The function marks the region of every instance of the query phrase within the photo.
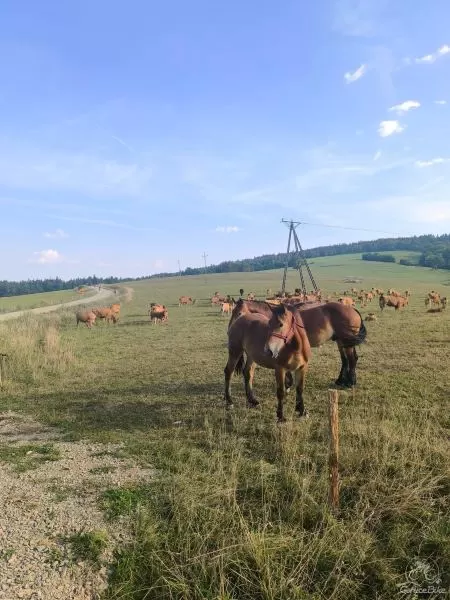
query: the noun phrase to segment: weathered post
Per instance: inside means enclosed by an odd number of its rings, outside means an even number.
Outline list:
[[[5,363],[7,356],[7,354],[0,353],[0,387],[3,387],[3,383],[5,379]]]
[[[338,407],[338,391],[334,390],[329,390],[329,431],[330,435],[329,458],[329,504],[333,509],[337,509],[339,505],[339,475],[338,470],[339,448],[339,430]]]

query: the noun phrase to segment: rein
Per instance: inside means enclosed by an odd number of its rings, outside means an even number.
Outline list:
[[[281,334],[283,333],[273,332],[270,337],[276,337],[284,340],[285,344],[287,344],[289,339],[291,338],[294,333],[295,327],[296,326],[300,328],[304,328],[304,325],[301,324],[297,322],[297,321],[294,316],[290,327],[290,328],[287,334],[288,335]]]

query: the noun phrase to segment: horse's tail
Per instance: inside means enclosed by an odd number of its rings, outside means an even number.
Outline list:
[[[367,330],[365,326],[363,318],[360,312],[355,308],[356,311],[360,317],[361,321],[361,323],[359,331],[357,335],[355,336],[357,341],[356,344],[358,345],[364,343],[366,339],[367,335]]]
[[[336,336],[336,334],[333,335],[332,340],[340,342],[341,346],[345,348],[349,348],[358,345],[362,344],[366,340],[367,334],[367,330],[365,326],[363,318],[361,314],[357,309],[353,307],[353,308],[358,314],[360,318],[361,322],[359,330],[357,334],[348,337],[346,336],[344,337]]]
[[[242,353],[235,367],[234,371],[236,375],[238,375],[242,374],[244,366],[244,356]]]

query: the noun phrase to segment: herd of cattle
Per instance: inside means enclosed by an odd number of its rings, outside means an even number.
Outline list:
[[[361,307],[367,307],[377,296],[379,306],[382,311],[386,307],[393,307],[396,311],[407,306],[411,295],[408,289],[403,294],[393,289],[388,289],[386,293],[381,289],[372,287],[370,291],[353,288],[342,293],[323,296],[321,290],[312,291],[305,294],[298,288],[292,293],[272,293],[271,289],[266,290],[266,302],[271,305],[284,304],[288,305],[305,304],[314,304],[326,302],[337,301],[345,305],[355,307],[358,301]],[[115,303],[107,307],[103,307],[81,310],[76,313],[76,324],[84,323],[90,329],[97,319],[104,320],[108,323],[117,323],[120,316],[120,303]],[[217,290],[211,298],[211,306],[220,306],[222,315],[230,315],[236,303],[235,298],[230,295],[221,295]],[[432,290],[425,298],[425,307],[433,311],[441,311],[447,307],[447,298]],[[148,311],[151,323],[163,323],[168,321],[168,310],[165,305],[152,302]],[[197,301],[190,296],[183,295],[179,299],[178,306],[194,305]],[[256,300],[256,294],[251,292],[246,295],[246,300]],[[366,320],[376,320],[376,313],[368,313]],[[240,288],[240,298],[244,298],[244,290]]]

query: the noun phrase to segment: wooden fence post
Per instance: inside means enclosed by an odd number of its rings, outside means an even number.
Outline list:
[[[330,435],[329,458],[329,504],[333,509],[337,509],[339,506],[339,475],[338,471],[339,449],[339,429],[338,406],[338,400],[339,396],[337,390],[329,390],[329,431]]]
[[[7,354],[0,353],[0,387],[3,387],[3,383],[5,379],[5,363],[7,356]]]

